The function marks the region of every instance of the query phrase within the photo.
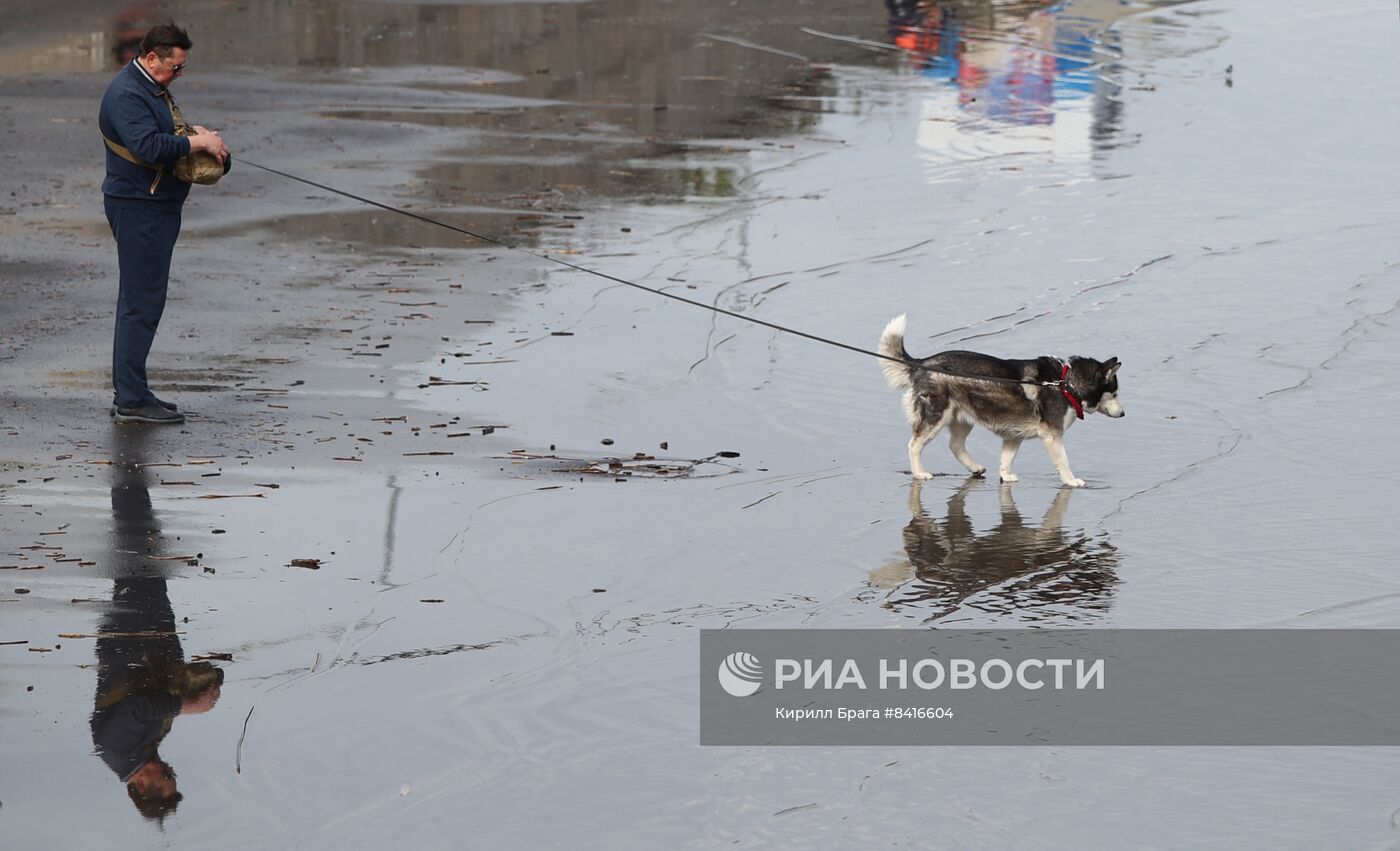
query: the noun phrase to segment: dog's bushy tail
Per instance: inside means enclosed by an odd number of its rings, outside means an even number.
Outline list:
[[[882,359],[880,363],[881,369],[888,383],[894,388],[905,388],[911,385],[910,368],[906,362],[911,359],[904,346],[904,339],[906,324],[906,314],[901,314],[890,321],[882,333],[879,344],[878,351],[887,358],[894,358],[904,362]]]

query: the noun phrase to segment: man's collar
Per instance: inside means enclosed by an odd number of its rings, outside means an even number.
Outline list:
[[[154,81],[154,80],[141,62],[139,57],[132,59],[132,63],[135,67],[139,75],[154,88],[157,95],[161,93],[166,89]]]

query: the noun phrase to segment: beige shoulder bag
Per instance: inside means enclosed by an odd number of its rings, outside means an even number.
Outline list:
[[[231,158],[222,162],[211,153],[199,151],[180,158],[171,172],[176,178],[187,183],[210,185],[217,183],[231,168]],[[133,163],[157,172],[149,191],[154,193],[162,175],[166,172],[165,166],[148,164],[135,157],[129,149],[104,136],[103,139],[108,148],[121,157]],[[176,135],[186,137],[194,135],[194,131],[185,121],[169,92],[165,91],[162,96],[171,110]]]

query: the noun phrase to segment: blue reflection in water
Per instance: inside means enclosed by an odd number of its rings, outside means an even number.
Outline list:
[[[1099,74],[1105,60],[1115,60],[1120,51],[1103,41],[1110,21],[1066,13],[1064,6],[1034,3],[1008,7],[1000,4],[917,3],[906,0],[887,0],[890,42],[907,53],[911,67],[926,78],[956,87],[960,108],[995,121],[1021,125],[1049,125],[1055,122],[1056,109],[1083,109],[1091,100],[1095,116],[1094,139],[1102,138],[1107,126],[1116,120],[1116,107],[1105,103],[1117,90]]]

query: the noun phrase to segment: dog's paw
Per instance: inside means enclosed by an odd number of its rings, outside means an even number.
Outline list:
[[[1000,475],[1000,481],[1003,483],[1014,483],[1019,481],[1019,476],[1013,473],[1004,473]]]
[[[912,474],[913,478],[919,481],[925,481],[933,479],[933,474],[926,472],[916,472]]]
[[[1086,486],[1085,480],[1078,478],[1072,478],[1068,479],[1062,479],[1063,484],[1068,487],[1078,488]]]
[[[987,467],[980,465],[974,465],[968,467],[969,472],[976,477],[982,477],[986,472]]]

